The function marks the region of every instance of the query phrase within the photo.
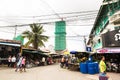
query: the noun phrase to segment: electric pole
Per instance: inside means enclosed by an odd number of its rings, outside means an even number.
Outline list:
[[[17,26],[16,24],[15,28],[14,39],[16,36]]]
[[[83,36],[84,40],[85,50],[86,52],[86,46],[87,48],[86,42],[86,38],[87,37]]]

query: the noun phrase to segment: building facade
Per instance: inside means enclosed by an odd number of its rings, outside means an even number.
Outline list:
[[[92,48],[93,53],[94,52],[101,53],[120,53],[120,43],[119,45],[120,41],[120,0],[104,0],[102,5],[101,5],[97,16],[93,27],[89,36],[88,46],[89,44]],[[108,43],[110,44],[105,44]]]
[[[58,54],[59,53],[64,50],[66,49],[66,22],[64,21],[59,21],[55,23],[55,50]]]

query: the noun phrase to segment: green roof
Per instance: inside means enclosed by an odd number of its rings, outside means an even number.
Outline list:
[[[19,35],[12,40],[15,40],[20,41],[23,45],[24,41],[24,38],[20,35]]]

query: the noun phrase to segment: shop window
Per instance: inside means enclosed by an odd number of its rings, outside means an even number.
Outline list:
[[[99,38],[98,41],[99,44],[101,42]]]

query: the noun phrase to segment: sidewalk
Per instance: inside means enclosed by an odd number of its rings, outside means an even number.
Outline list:
[[[42,66],[33,68],[27,69],[27,72],[21,72],[23,73],[17,72],[16,73],[14,68],[10,68],[3,70],[4,69],[0,70],[0,79],[3,80],[100,80],[98,79],[99,75],[99,74],[92,75],[88,74],[82,74],[81,72],[77,71],[72,71],[65,69],[59,67],[61,66],[54,64],[56,65]],[[120,80],[120,73],[109,73],[107,74],[111,77],[110,78],[109,80]],[[7,74],[7,78],[6,76]]]

